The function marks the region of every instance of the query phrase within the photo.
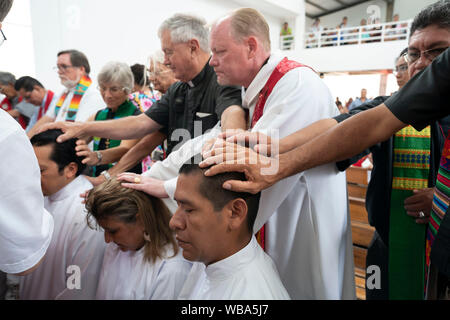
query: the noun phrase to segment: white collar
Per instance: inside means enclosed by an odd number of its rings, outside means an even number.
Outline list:
[[[79,192],[82,187],[83,184],[86,184],[87,180],[87,179],[82,176],[84,175],[80,175],[77,177],[72,181],[57,192],[47,197],[50,202],[63,200],[69,197],[74,195],[74,191],[76,196],[79,196]],[[82,201],[81,197],[80,199],[80,203]],[[88,189],[84,190],[85,191]]]
[[[249,109],[255,101],[268,80],[270,76],[275,68],[284,57],[284,55],[279,54],[271,54],[271,55],[267,63],[262,67],[246,90],[242,89],[242,99],[243,107]]]
[[[250,241],[244,248],[232,255],[226,258],[212,264],[208,265],[205,269],[206,276],[211,280],[223,280],[231,276],[239,273],[239,270],[245,267],[255,258],[259,245],[256,239],[253,235]]]

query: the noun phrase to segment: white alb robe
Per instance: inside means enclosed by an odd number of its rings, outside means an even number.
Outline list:
[[[258,231],[266,222],[266,251],[274,261],[283,282],[292,299],[355,299],[354,269],[350,219],[348,210],[345,174],[338,172],[333,162],[303,172],[287,178],[262,191],[258,214],[255,222],[254,231]],[[302,67],[291,70],[278,81],[266,102],[263,114],[251,131],[263,132],[273,136],[273,130],[278,130],[278,138],[282,138],[319,120],[335,116],[338,112],[329,90],[315,72],[308,68]],[[152,167],[146,174],[161,179],[167,180],[164,185],[169,197],[173,199],[176,187],[176,178],[178,170],[189,157],[201,151],[201,143],[217,135],[217,131],[213,131],[191,140],[184,144],[178,151],[174,152],[160,165]],[[243,94],[243,107],[249,110],[251,120],[258,96],[274,69],[284,56],[273,54]],[[178,156],[176,152],[182,152],[184,156]]]
[[[97,291],[96,299],[105,300],[172,300],[177,298],[191,269],[192,264],[183,258],[181,250],[173,257],[173,249],[171,245],[167,245],[164,259],[158,258],[154,262],[144,261],[144,247],[137,251],[121,251],[117,245],[113,243],[109,243],[106,249],[101,273]]]
[[[92,189],[92,185],[84,176],[80,175],[67,185],[56,193],[45,198],[45,208],[52,214],[55,224],[53,236],[45,257],[41,265],[32,273],[22,278],[20,282],[20,299],[94,299],[96,293],[105,247],[103,233],[92,229],[87,225],[85,208],[79,195],[87,190]],[[81,288],[77,290],[75,277],[79,277]]]
[[[40,180],[40,171],[34,151],[27,136],[16,120],[0,108],[0,234],[0,270],[7,273],[18,273],[28,270],[39,262],[44,255],[51,241],[54,225],[52,216],[44,208],[44,198],[42,194]]]
[[[289,295],[283,285],[276,268],[271,258],[261,249],[253,235],[248,245],[236,253],[224,259],[207,266],[200,262],[195,262],[178,299],[203,300],[286,300],[290,299]]]

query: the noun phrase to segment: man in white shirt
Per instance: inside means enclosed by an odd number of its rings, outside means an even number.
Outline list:
[[[56,138],[61,134],[61,130],[49,130],[36,135],[31,140],[40,166],[42,192],[45,197],[45,208],[52,214],[55,226],[53,235],[46,255],[40,267],[33,273],[22,278],[20,282],[20,299],[94,299],[105,248],[102,233],[92,229],[87,225],[84,207],[78,195],[93,186],[81,173],[86,166],[81,162],[82,158],[76,156],[75,148],[76,140],[72,139],[60,144],[56,142]]]
[[[256,231],[267,222],[267,227],[264,233],[266,253],[273,258],[282,278],[283,283],[293,299],[353,299],[355,296],[350,218],[347,209],[346,181],[344,174],[338,172],[332,163],[290,177],[263,191],[254,230]],[[215,23],[212,28],[211,41],[212,57],[210,61],[218,76],[218,83],[239,85],[243,86],[243,107],[248,109],[252,132],[266,132],[273,137],[273,131],[277,129],[280,139],[320,119],[336,115],[338,111],[327,87],[313,70],[301,64],[270,53],[269,27],[262,16],[255,9],[239,9]],[[210,158],[205,164],[213,163],[214,158]]]
[[[100,94],[93,84],[89,77],[90,67],[87,57],[82,52],[75,50],[67,50],[57,53],[57,65],[56,67],[61,83],[66,89],[58,95],[49,107],[46,113],[27,134],[31,137],[38,132],[39,128],[44,124],[56,121],[83,122],[99,110],[105,108],[105,104]]]
[[[289,295],[281,282],[279,275],[271,258],[261,249],[252,233],[253,227],[257,212],[260,194],[238,193],[231,192],[222,188],[223,182],[229,179],[245,180],[244,174],[235,172],[209,177],[204,176],[205,169],[200,169],[198,165],[201,155],[192,158],[181,167],[175,197],[179,207],[170,221],[170,227],[175,230],[178,243],[183,250],[183,256],[188,260],[195,262],[178,299],[275,299],[289,299]]]

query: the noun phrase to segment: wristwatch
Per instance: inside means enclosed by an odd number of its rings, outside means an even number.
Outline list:
[[[110,180],[111,178],[111,177],[107,170],[105,170],[101,172],[101,176],[102,175],[104,176],[106,180]]]
[[[100,164],[100,163],[102,159],[102,155],[100,151],[95,151],[96,155],[97,155],[97,159],[98,159],[97,165]]]

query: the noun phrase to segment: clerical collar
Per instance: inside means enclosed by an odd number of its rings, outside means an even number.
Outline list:
[[[193,88],[197,86],[203,79],[206,75],[210,68],[213,68],[209,65],[210,57],[207,62],[203,68],[200,72],[200,73],[196,75],[193,79],[187,82],[186,83],[190,86],[188,87]]]

